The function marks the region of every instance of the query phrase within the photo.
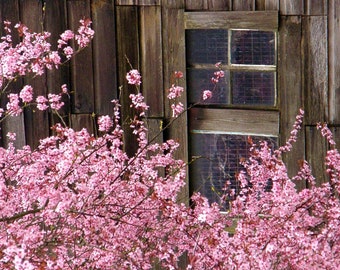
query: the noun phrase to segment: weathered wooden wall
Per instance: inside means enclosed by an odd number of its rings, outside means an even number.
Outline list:
[[[278,90],[281,143],[287,139],[299,108],[303,108],[305,112],[304,128],[293,151],[285,157],[291,174],[295,173],[298,167],[297,159],[306,159],[312,164],[320,182],[325,181],[319,166],[322,158],[328,146],[320,137],[316,129],[316,122],[325,121],[329,123],[337,136],[335,140],[340,141],[340,93],[340,22],[340,0],[181,0],[16,0],[2,0],[0,4],[0,20],[21,21],[34,31],[45,29],[52,32],[52,42],[56,41],[59,33],[68,28],[76,29],[80,18],[91,17],[96,34],[92,45],[83,51],[68,64],[56,71],[50,72],[29,82],[34,86],[36,93],[43,94],[58,92],[60,84],[67,83],[72,93],[72,97],[62,112],[68,122],[76,129],[86,127],[95,133],[95,116],[111,113],[110,100],[119,96],[123,102],[122,119],[128,119],[131,114],[128,104],[128,95],[136,90],[126,84],[125,74],[132,67],[141,70],[143,77],[142,91],[151,107],[147,120],[151,130],[150,139],[159,132],[159,127],[169,122],[171,111],[166,96],[166,90],[171,84],[171,73],[177,70],[185,70],[184,12],[201,11],[240,11],[279,10],[278,51]],[[6,144],[5,134],[9,131],[16,131],[18,135],[17,146],[25,144],[36,146],[39,139],[51,134],[49,128],[56,120],[45,112],[34,112],[27,109],[23,115],[4,122],[2,126],[2,143]],[[187,119],[184,114],[163,136],[176,138],[182,145],[177,157],[187,160]],[[136,149],[133,136],[129,135],[128,128],[124,126],[126,133],[125,147],[131,155]],[[19,89],[22,84],[29,81],[16,81],[13,89]],[[185,94],[181,102],[186,103]],[[122,86],[120,93],[117,86]],[[183,197],[188,196],[185,190]]]

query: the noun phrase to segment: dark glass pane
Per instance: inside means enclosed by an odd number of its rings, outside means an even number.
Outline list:
[[[234,64],[264,65],[275,65],[275,36],[274,32],[264,31],[246,31],[238,30],[236,31],[232,31],[231,42],[231,63]]]
[[[228,30],[218,29],[213,29],[209,30],[203,29],[197,29],[193,30],[186,30],[186,51],[187,63],[189,66],[193,64],[214,64],[218,62],[227,63],[228,47]]]
[[[204,104],[228,104],[229,78],[229,72],[225,71],[224,77],[220,79],[219,83],[216,85],[211,82],[211,79],[216,69],[188,69],[187,72],[188,94],[188,100],[190,104],[198,102],[201,102]],[[203,90],[212,90],[212,98],[202,102],[202,98],[202,94]],[[215,85],[217,87],[214,89]]]
[[[210,202],[218,202],[224,209],[228,209],[228,200],[233,199],[235,195],[231,195],[232,189],[236,195],[239,191],[239,187],[236,178],[236,174],[244,169],[240,164],[241,158],[248,158],[251,145],[248,141],[248,136],[244,135],[213,134],[192,133],[190,138],[191,154],[192,158],[197,158],[190,166],[190,181],[192,191],[198,191],[209,199]],[[257,136],[250,136],[254,143],[265,140],[269,142],[271,147],[275,148],[277,144],[277,138],[273,138]],[[223,195],[226,195],[223,201],[222,200]],[[229,185],[225,184],[229,181]]]
[[[232,72],[232,103],[240,105],[268,105],[275,106],[275,72]]]

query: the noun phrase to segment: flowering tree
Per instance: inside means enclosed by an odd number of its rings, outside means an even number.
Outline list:
[[[138,71],[132,69],[127,75],[128,82],[136,86],[136,93],[130,95],[132,108],[136,111],[130,124],[138,141],[138,150],[132,158],[121,149],[123,144],[119,101],[112,100],[113,116],[101,116],[98,120],[98,126],[103,135],[96,138],[84,129],[77,132],[61,124],[54,126],[55,135],[42,140],[36,150],[27,146],[16,150],[11,142],[8,148],[0,148],[0,269],[149,269],[156,263],[168,269],[177,269],[180,256],[186,254],[188,260],[187,269],[333,269],[340,264],[339,236],[340,208],[338,196],[340,190],[339,181],[340,157],[327,126],[318,126],[332,147],[326,157],[330,182],[321,186],[316,186],[307,163],[302,163],[300,172],[290,180],[280,156],[290,150],[302,122],[302,111],[298,117],[290,138],[286,145],[276,150],[269,149],[265,142],[252,147],[250,159],[243,162],[246,172],[239,174],[241,190],[228,213],[220,213],[218,204],[209,204],[208,200],[197,193],[192,196],[192,207],[177,203],[176,196],[184,184],[186,164],[173,156],[178,145],[173,139],[160,144],[147,140],[147,130],[143,120],[148,107],[139,91],[142,79]],[[43,74],[44,70],[56,67],[90,42],[93,35],[89,20],[82,20],[78,32],[65,31],[60,37],[58,51],[51,51],[47,33],[30,33],[24,25],[16,25],[23,41],[14,46],[11,42],[11,31],[9,23],[5,23],[6,36],[1,39],[1,81],[2,92],[8,94],[9,102],[2,111],[1,119],[21,113],[24,106],[35,106],[42,111],[48,109],[57,113],[62,105],[61,94],[67,94],[67,87],[63,85],[60,95],[41,96],[34,98],[34,89],[26,84],[19,94],[7,93],[8,85],[19,76]],[[184,111],[184,105],[176,101],[184,89],[175,82],[169,90],[168,98],[174,102],[172,106],[174,119]],[[310,188],[299,192],[295,189],[294,182],[307,180]],[[202,101],[209,99],[215,90],[203,90]],[[220,69],[214,75],[212,82],[216,84],[224,74]],[[78,49],[68,46],[70,39],[75,39]],[[177,71],[174,75],[177,81],[184,75]],[[15,140],[15,134],[8,134],[11,141]]]

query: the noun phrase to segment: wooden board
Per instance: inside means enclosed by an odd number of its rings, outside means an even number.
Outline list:
[[[340,125],[340,67],[340,30],[340,0],[330,0],[329,2],[328,31],[328,39],[329,43],[328,47],[329,81],[329,116],[328,123]]]
[[[47,31],[51,33],[50,41],[52,45],[52,49],[55,50],[57,49],[57,42],[60,37],[60,34],[64,32],[67,28],[67,19],[66,0],[62,0],[58,1],[49,1],[45,2],[44,27]],[[64,64],[57,69],[49,70],[48,69],[46,73],[47,77],[47,89],[48,93],[52,93],[59,94],[61,91],[61,85],[66,84],[70,88],[71,84],[70,79],[70,70],[69,63]],[[68,124],[68,115],[70,112],[70,98],[64,95],[63,101],[65,105],[59,111],[60,115],[64,117],[64,121]],[[50,125],[52,126],[60,121],[58,117],[53,117],[53,115],[50,119]]]
[[[261,10],[279,10],[279,8],[280,0],[257,0],[255,1],[256,11]]]
[[[278,11],[259,11],[255,12],[239,11],[233,11],[229,12],[185,12],[185,29],[227,29],[231,28],[244,29],[249,29],[274,30],[278,28]]]
[[[278,137],[279,133],[279,112],[275,111],[238,110],[232,109],[213,109],[193,108],[189,111],[190,119],[190,130],[193,132],[213,133],[238,134],[270,136]]]
[[[302,46],[303,50],[302,57],[303,65],[302,70],[304,94],[304,101],[305,114],[304,125],[314,125],[318,122],[325,122],[328,118],[328,63],[327,40],[327,18],[324,16],[307,16],[302,18]]]
[[[316,182],[318,186],[329,181],[329,177],[327,176],[325,162],[325,157],[327,149],[328,144],[325,138],[323,138],[319,130],[317,130],[316,126],[305,126],[306,136],[306,160],[311,165],[312,173],[315,178]]]
[[[177,7],[172,0],[167,0],[162,10],[163,18],[162,32],[163,40],[164,77],[165,91],[167,91],[173,82],[172,75],[174,71],[182,71],[184,74],[184,78],[180,86],[185,86],[185,46],[184,19],[184,1],[177,1]],[[175,157],[183,160],[187,163],[188,159],[188,145],[187,114],[182,114],[171,126],[166,132],[166,138],[174,139],[180,143],[180,148],[175,152]],[[166,96],[166,92],[164,93],[165,103],[165,122],[170,123],[172,112],[170,107],[171,105]],[[182,190],[178,196],[180,201],[188,203],[189,194],[188,179],[187,180],[187,185]],[[186,92],[185,91],[180,101],[184,104],[187,104]]]
[[[233,0],[233,2],[232,6],[234,11],[251,11],[255,10],[255,0]]]
[[[149,6],[147,7],[140,7],[139,13],[140,27],[140,36],[141,72],[143,81],[141,88],[146,102],[150,107],[147,113],[148,117],[163,117],[164,113],[163,92],[163,61],[162,48],[161,7],[157,6]]]
[[[136,87],[128,84],[126,79],[126,75],[129,70],[134,69],[140,70],[139,51],[139,39],[138,16],[138,8],[133,6],[117,6],[116,9],[117,34],[118,78],[118,83],[121,88],[120,97],[120,101],[122,105],[121,112],[122,125],[124,132],[124,148],[129,156],[133,156],[137,150],[136,140],[134,135],[133,135],[130,127],[130,119],[134,117],[134,112],[130,107],[131,101],[129,97],[130,93],[137,93]]]
[[[207,10],[212,11],[222,10],[227,11],[231,10],[232,6],[232,0],[186,0],[185,4],[186,6],[186,10],[191,11]]]
[[[46,111],[42,111],[27,109],[29,110],[25,110],[25,123],[26,143],[33,147],[33,148],[37,147],[39,143],[39,139],[49,136],[49,125],[48,114]],[[21,0],[20,3],[21,21],[29,27],[32,31],[39,32],[43,30],[44,26],[43,22],[44,18],[43,6],[41,1],[29,0]],[[25,84],[29,84],[33,87],[35,96],[40,95],[47,96],[46,78],[46,74],[41,75],[33,79],[28,77],[25,78]]]
[[[16,117],[12,117],[8,118],[1,123],[1,145],[6,146],[8,145],[8,141],[6,135],[8,132],[12,132],[16,133],[15,147],[20,148],[26,144],[26,140],[24,122],[24,114]],[[1,2],[1,14],[0,12],[1,21],[7,20],[11,22],[13,26],[20,21],[19,6],[19,2],[15,0],[5,0]],[[22,87],[23,83],[22,79],[18,79],[16,82],[11,84],[8,91],[18,93]],[[1,106],[3,109],[6,105],[7,99],[5,96],[1,96]],[[13,42],[15,43],[19,42],[19,35],[13,35]],[[3,30],[1,28],[1,33]]]
[[[161,0],[117,0],[115,1],[116,5],[127,5],[144,6],[148,6],[161,5]]]
[[[71,124],[73,128],[75,131],[79,131],[84,128],[86,128],[90,134],[95,134],[95,118],[88,114],[72,114],[70,118]]]
[[[279,46],[278,55],[278,87],[280,116],[280,141],[283,145],[287,139],[288,140],[295,118],[303,104],[302,81],[301,75],[302,71],[301,56],[301,43],[302,39],[301,32],[301,16],[280,16]],[[299,169],[298,160],[305,160],[304,147],[304,129],[299,134],[298,141],[294,146],[292,151],[284,155],[284,161],[286,162],[289,175],[292,176],[297,173]],[[306,186],[301,183],[300,188]]]
[[[328,1],[326,0],[316,0],[318,1],[312,0],[306,0],[305,3],[305,15],[321,16],[329,14],[328,13],[328,6],[327,8]]]
[[[74,57],[72,58],[71,65],[71,71],[72,85],[71,89],[73,93],[72,97],[73,97],[72,108],[73,113],[88,113],[90,114],[94,112],[94,93],[93,70],[92,50],[92,46],[90,45]],[[79,26],[79,20],[85,18],[90,18],[91,15],[90,10],[91,9],[90,0],[76,1],[67,0],[68,20],[68,24],[69,28],[73,30],[77,30]]]
[[[280,0],[280,14],[283,15],[303,15],[304,13],[304,0]]]
[[[92,14],[93,26],[95,33],[93,44],[94,81],[95,83],[94,88],[95,113],[98,115],[105,115],[113,113],[113,108],[111,100],[118,98],[117,60],[116,51],[115,9],[112,0],[96,0],[92,2]]]

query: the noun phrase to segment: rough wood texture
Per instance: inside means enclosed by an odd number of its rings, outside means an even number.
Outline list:
[[[163,18],[162,32],[163,40],[164,78],[165,89],[169,89],[173,82],[171,78],[174,71],[180,71],[185,72],[185,50],[184,44],[185,40],[184,31],[184,1],[178,1],[178,7],[183,7],[183,9],[177,9],[172,6],[172,0],[167,0],[162,10]],[[188,139],[187,120],[187,115],[183,114],[180,118],[176,120],[166,132],[168,137],[174,139],[180,143],[180,147],[176,153],[176,158],[179,158],[185,161],[188,161],[188,147],[187,143]],[[180,201],[188,203],[189,194],[188,183],[179,195]],[[165,98],[165,104],[166,122],[171,121],[171,116],[172,114],[169,101]],[[185,92],[180,101],[185,105],[187,102]],[[182,84],[185,85],[185,77]],[[164,97],[167,97],[165,91]]]
[[[150,106],[148,113],[148,117],[163,117],[164,108],[163,95],[163,70],[162,47],[161,8],[157,6],[152,6],[148,7],[140,7],[140,40],[141,62],[141,70],[143,82],[141,86],[143,95],[144,95],[146,103]]]
[[[279,40],[280,42],[278,60],[278,85],[280,114],[280,139],[282,145],[289,137],[296,115],[303,104],[302,82],[301,75],[302,68],[301,63],[301,17],[297,16],[280,16],[280,23]],[[304,151],[304,131],[300,131],[298,142],[294,144],[293,150],[285,155],[284,158],[288,168],[288,172],[290,176],[295,175],[299,169],[298,160],[302,160],[305,158]],[[302,183],[298,183],[302,188]]]
[[[45,111],[34,111],[31,109],[27,109],[29,110],[25,110],[25,125],[26,143],[30,145],[34,148],[38,145],[40,139],[47,137],[49,134],[49,128],[48,113]],[[21,0],[20,3],[21,21],[29,27],[32,31],[39,32],[43,30],[43,25],[44,15],[42,2],[33,0]],[[25,84],[29,84],[33,87],[35,95],[47,95],[46,80],[46,74],[44,74],[33,79],[26,77],[25,80]]]
[[[210,109],[193,108],[189,111],[190,119],[190,130],[222,133],[239,134],[259,135],[274,136],[279,136],[279,113],[275,111],[256,111],[254,110]]]
[[[51,33],[50,41],[51,41],[52,47],[55,51],[57,48],[57,42],[60,37],[60,34],[64,32],[67,27],[67,19],[66,0],[61,0],[59,1],[48,1],[45,3],[44,16],[44,29]],[[48,93],[52,93],[59,94],[61,90],[61,85],[66,84],[70,87],[70,71],[69,62],[65,65],[61,66],[57,69],[49,70],[46,71],[47,81],[47,89]],[[70,112],[70,99],[64,95],[63,101],[65,104],[59,111],[60,115],[63,116],[63,120],[67,123],[69,122],[68,116]],[[50,116],[50,125],[53,125],[60,121],[59,117]]]
[[[92,116],[88,114],[72,114],[70,118],[71,124],[73,128],[75,131],[79,131],[84,128],[85,128],[89,131],[90,135],[92,133],[96,134],[95,125],[95,118]]]
[[[71,90],[73,91],[73,113],[88,113],[90,114],[94,112],[94,93],[93,70],[92,46],[90,45],[74,57],[71,62],[71,66],[72,86]],[[68,0],[67,6],[68,12],[68,20],[69,28],[74,30],[78,29],[79,25],[79,20],[83,18],[90,18],[91,15],[90,10],[90,0],[78,1],[72,1]]]
[[[140,70],[139,59],[139,39],[138,16],[138,8],[133,6],[117,6],[116,9],[117,35],[118,69],[118,83],[121,88],[120,97],[119,97],[122,105],[121,110],[121,115],[123,124],[122,126],[124,130],[124,147],[130,157],[136,152],[137,148],[135,136],[132,134],[130,126],[130,119],[133,117],[134,113],[130,107],[131,101],[129,97],[130,93],[136,93],[137,91],[135,86],[128,85],[126,79],[126,73],[133,68]]]
[[[255,29],[270,30],[277,29],[278,25],[278,11],[259,11],[255,13],[254,12],[238,11],[224,13],[226,12],[185,12],[185,29],[198,29],[203,28],[208,29],[230,28],[249,29]]]
[[[234,11],[250,11],[255,10],[255,0],[233,0],[233,4],[232,6]]]
[[[302,44],[303,52],[302,56],[303,62],[303,86],[305,95],[305,115],[304,124],[309,125],[314,125],[318,122],[325,122],[328,118],[328,64],[327,41],[327,18],[323,16],[305,16],[302,21]]]
[[[319,15],[317,16],[327,15],[328,11],[328,7],[327,6],[328,1],[326,0],[305,0],[305,14],[308,15]]]
[[[93,26],[95,33],[93,44],[94,81],[94,89],[95,113],[98,115],[105,115],[113,113],[113,107],[110,101],[118,97],[117,74],[116,44],[115,15],[114,5],[112,0],[96,0],[92,2],[92,14]]]
[[[329,68],[329,117],[328,121],[332,124],[340,124],[340,60],[340,4],[340,0],[330,0],[329,2],[328,31],[328,39],[329,45],[328,50],[329,56],[328,55],[329,64],[328,62]]]
[[[280,0],[256,0],[255,4],[256,8],[256,11],[261,10],[279,10],[279,8]]]
[[[317,130],[316,126],[305,126],[306,142],[306,160],[311,165],[312,173],[315,178],[317,185],[322,185],[320,184],[330,181],[326,173],[326,167],[324,161],[325,156],[327,149],[327,142],[325,138],[323,138],[319,130]]]
[[[215,11],[220,10],[227,11],[232,10],[232,0],[187,0],[185,4],[186,4],[186,10],[191,11],[195,11],[206,10]]]
[[[280,14],[285,15],[303,15],[304,13],[304,0],[280,0]]]
[[[161,1],[162,0],[116,0],[116,5],[128,5],[145,6],[149,6],[160,5]]]
[[[24,116],[23,114],[17,117],[11,117],[4,120],[1,124],[1,136],[2,140],[1,144],[6,147],[8,144],[8,139],[5,135],[9,132],[14,132],[17,134],[16,137],[15,146],[19,148],[26,144],[26,140],[24,122]],[[5,0],[1,2],[0,16],[1,22],[5,20],[11,21],[13,25],[20,20],[19,9],[19,2],[12,0]],[[10,85],[9,91],[13,92],[17,92],[21,89],[23,84],[21,79]],[[0,103],[2,108],[6,106],[7,98],[3,94],[0,99],[1,101]],[[19,42],[19,36],[17,35],[13,37],[13,42],[15,43]],[[3,30],[1,27],[1,32]]]

